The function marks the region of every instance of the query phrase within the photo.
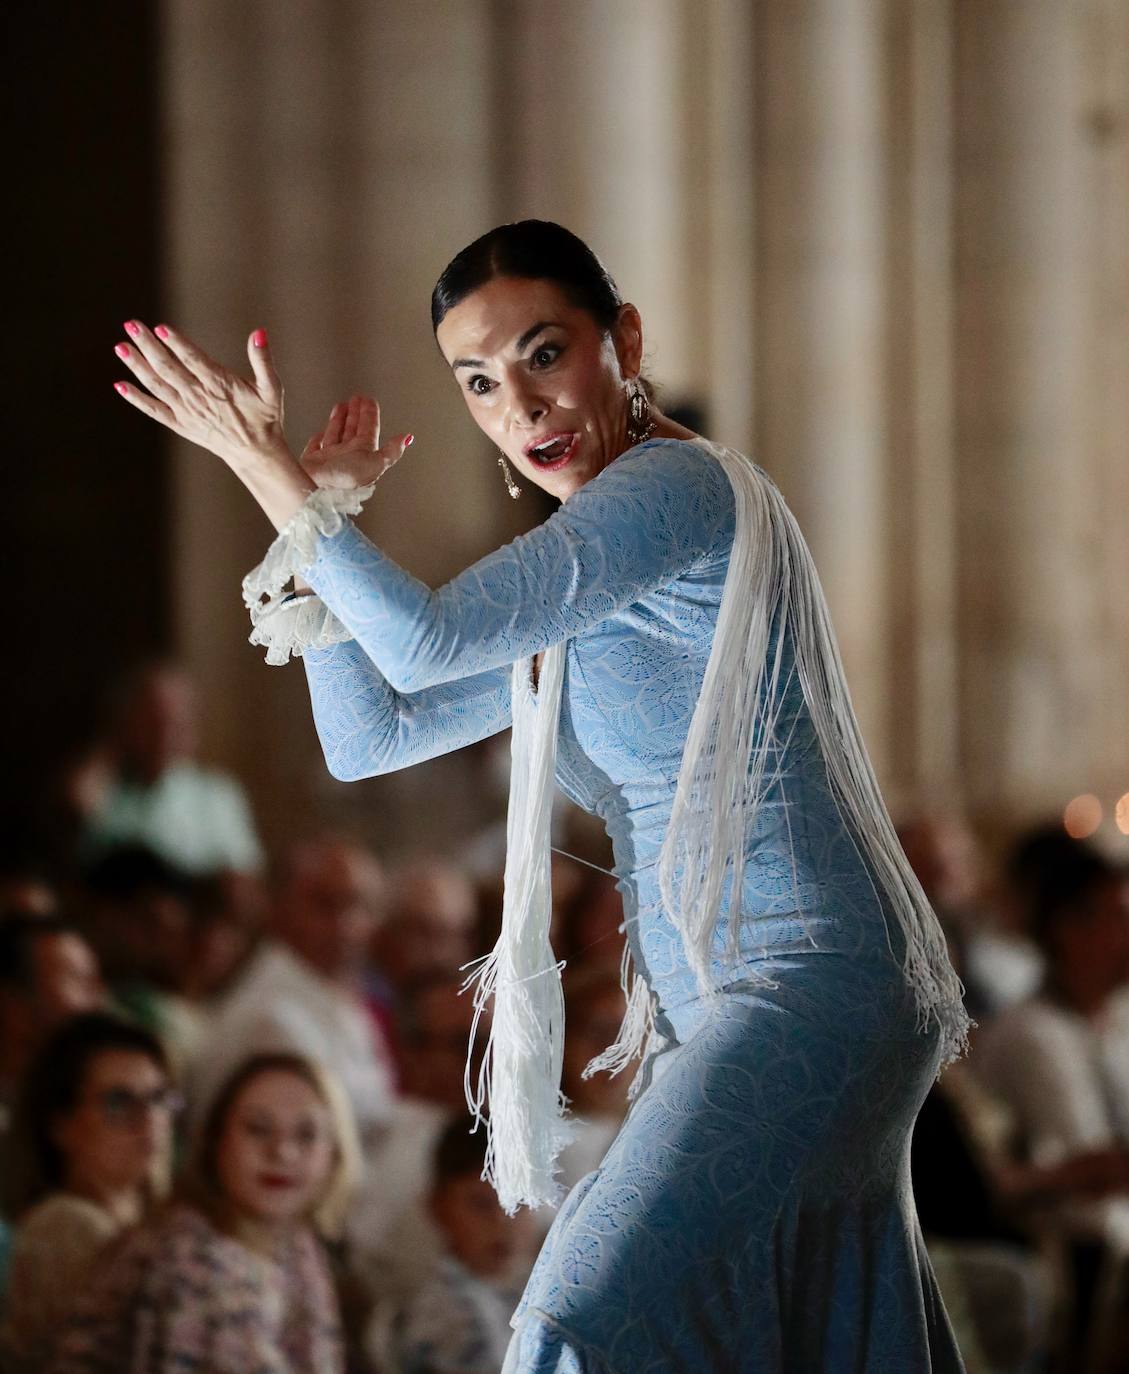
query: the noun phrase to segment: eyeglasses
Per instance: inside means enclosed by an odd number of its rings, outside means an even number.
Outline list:
[[[146,1093],[141,1093],[125,1088],[112,1088],[99,1093],[95,1098],[105,1122],[115,1125],[134,1125],[140,1123],[150,1110],[174,1115],[183,1109],[184,1101],[180,1094],[166,1085]]]

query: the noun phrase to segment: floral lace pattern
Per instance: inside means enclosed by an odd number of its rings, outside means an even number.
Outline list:
[[[914,1034],[913,1006],[876,884],[835,802],[802,692],[793,686],[769,749],[774,784],[750,834],[740,906],[742,966],[727,974],[727,996],[705,1007],[658,889],[656,864],[672,802],[687,730],[709,657],[734,531],[734,496],[720,464],[698,443],[654,439],[629,451],[572,496],[551,518],[433,592],[390,561],[349,523],[321,539],[302,573],[354,638],[304,655],[317,726],[331,772],[352,779],[407,765],[505,728],[509,720],[509,665],[568,638],[556,777],[571,798],[603,818],[612,839],[634,962],[656,997],[656,1035],[630,1115],[600,1168],[580,1182],[563,1205],[514,1318],[519,1327],[507,1369],[622,1374],[667,1370],[959,1371],[962,1366],[923,1246],[908,1181],[908,1147],[914,1119],[940,1063],[937,1034]]]

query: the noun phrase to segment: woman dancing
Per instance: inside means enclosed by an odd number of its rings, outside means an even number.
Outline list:
[[[489,1129],[488,1172],[507,1208],[553,1196],[553,1160],[568,1131],[559,1085],[562,1019],[558,968],[547,945],[548,805],[554,778],[575,802],[603,817],[613,843],[633,974],[622,1035],[590,1068],[619,1068],[642,1052],[632,1109],[600,1168],[582,1179],[563,1202],[516,1312],[506,1371],[636,1374],[646,1371],[843,1371],[900,1374],[963,1369],[918,1227],[908,1174],[911,1127],[932,1080],[965,1047],[968,1021],[938,923],[898,846],[856,726],[823,596],[804,541],[773,482],[749,459],[691,433],[654,409],[641,379],[642,323],[593,253],[563,227],[531,220],[494,229],[461,252],[442,273],[431,300],[436,339],[475,421],[499,448],[506,485],[517,489],[510,467],[563,502],[549,519],[432,592],[383,555],[348,520],[412,437],[380,443],[376,402],[354,396],[295,460],[282,435],[282,392],[262,330],[249,338],[253,383],[228,372],[174,330],[130,321],[121,354],[145,389],[117,384],[137,408],[224,459],[281,532],[243,589],[269,662],[302,653],[327,764],[344,780],[404,767],[514,725],[503,936],[478,973],[478,1005],[494,1004],[483,1080],[467,1090]]]

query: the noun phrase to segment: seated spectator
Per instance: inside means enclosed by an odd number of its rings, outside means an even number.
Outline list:
[[[189,963],[188,987],[193,1000],[204,1005],[213,1003],[231,990],[249,964],[262,935],[267,913],[267,896],[262,882],[254,875],[228,871],[202,883],[198,891],[195,906]]]
[[[420,858],[394,872],[392,881],[388,917],[375,939],[373,952],[377,968],[389,985],[384,994],[394,1012],[400,992],[431,977],[455,977],[460,966],[476,955],[477,898],[474,886],[461,869],[436,857]]]
[[[60,917],[21,915],[0,922],[0,1138],[6,1133],[11,1107],[29,1063],[48,1034],[68,1016],[100,1006],[106,996],[95,954],[78,929]]]
[[[61,1321],[110,1239],[139,1221],[168,1183],[172,1113],[176,1102],[161,1046],[149,1032],[100,1011],[70,1017],[46,1042],[29,1067],[13,1132],[23,1188],[12,1209],[20,1221],[14,1234],[4,1328],[5,1368],[41,1371]]]
[[[447,975],[430,978],[409,991],[402,1004],[397,1030],[402,1044],[402,1095],[394,1102],[385,1131],[370,1151],[361,1189],[349,1218],[348,1232],[356,1274],[375,1300],[387,1300],[413,1289],[432,1267],[439,1250],[439,1239],[426,1208],[434,1146],[449,1122],[458,1119],[471,1126],[464,1095],[464,1072],[474,1010],[471,995],[460,995],[461,979]]]
[[[227,774],[201,766],[197,761],[197,709],[193,685],[182,669],[166,661],[144,664],[121,685],[106,738],[74,771],[65,785],[67,800],[81,821],[80,854],[88,861],[107,849],[138,844],[158,854],[171,865],[195,876],[226,870],[255,872],[262,867],[262,851],[249,806],[239,782]]]
[[[485,1161],[485,1132],[471,1133],[465,1120],[451,1122],[440,1138],[434,1152],[428,1204],[443,1242],[443,1253],[428,1280],[393,1321],[390,1341],[392,1369],[398,1374],[495,1374],[502,1364],[511,1333],[508,1320],[517,1303],[524,1274],[515,1274],[514,1268],[525,1248],[522,1235],[529,1214],[508,1217],[503,1211],[490,1184],[482,1178]],[[370,1354],[379,1362],[386,1349],[379,1323],[372,1334]]]
[[[341,1374],[345,1367],[338,1306],[319,1233],[332,1233],[340,1223],[356,1165],[357,1144],[345,1097],[323,1071],[297,1055],[259,1055],[241,1063],[221,1086],[195,1140],[189,1170],[176,1201],[125,1239],[106,1260],[73,1307],[47,1371],[51,1374],[180,1374],[186,1370],[207,1370],[209,1374]]]
[[[237,1057],[250,1052],[288,1050],[333,1068],[344,1086],[364,1140],[375,1138],[386,1124],[394,1092],[393,1064],[384,1036],[366,1001],[364,980],[370,944],[384,912],[384,878],[378,862],[360,847],[332,836],[303,845],[287,860],[268,923],[269,933],[235,983],[220,1000],[189,1084],[192,1112],[203,1110]]]
[[[188,996],[194,912],[200,882],[151,851],[136,845],[107,851],[84,875],[88,901],[86,927],[93,941],[116,1005],[161,1038],[179,1080],[195,1057],[203,1032],[203,1018]]]

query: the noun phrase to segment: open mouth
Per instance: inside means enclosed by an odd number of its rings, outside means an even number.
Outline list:
[[[527,457],[538,466],[550,470],[562,467],[572,458],[578,445],[580,436],[575,432],[550,434],[535,444],[529,445],[524,450]]]

